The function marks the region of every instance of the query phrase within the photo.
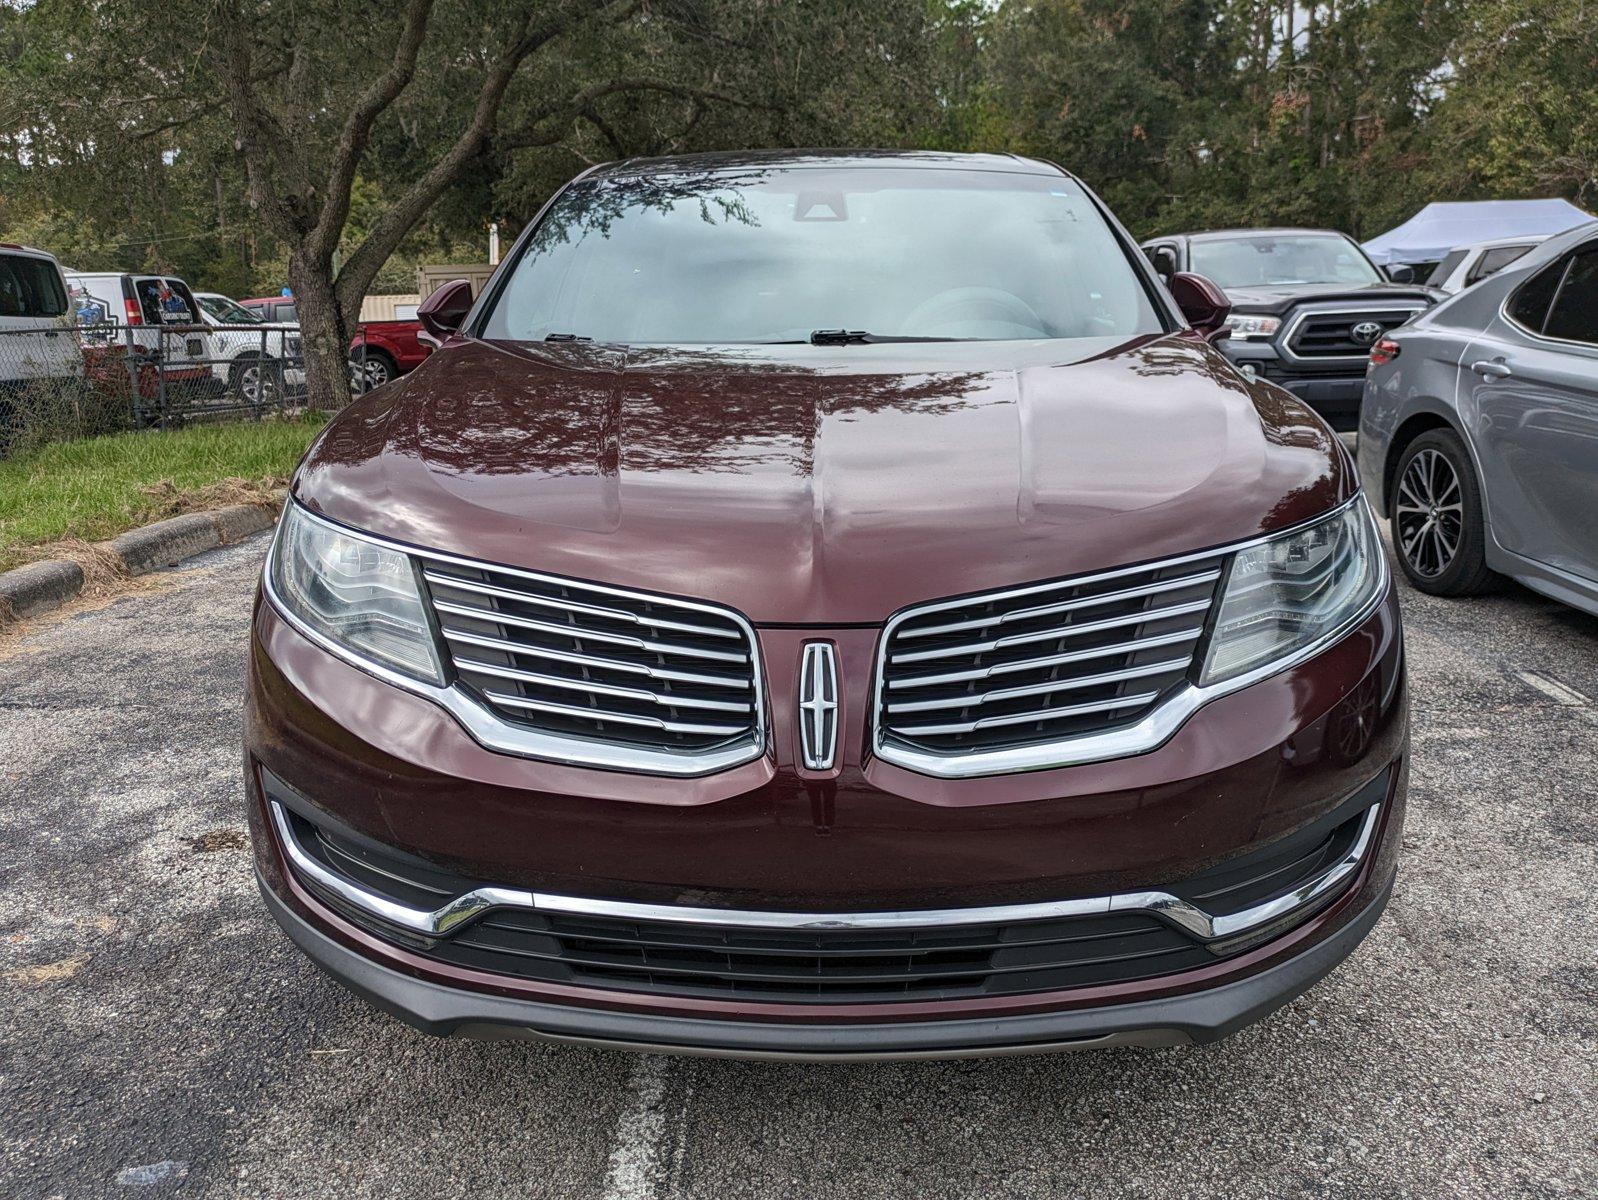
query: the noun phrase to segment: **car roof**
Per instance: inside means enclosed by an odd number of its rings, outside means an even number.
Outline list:
[[[1217,241],[1263,235],[1324,235],[1348,238],[1348,235],[1338,230],[1322,228],[1294,227],[1259,227],[1216,230],[1193,231],[1170,236],[1184,237],[1191,240]]]
[[[38,248],[12,243],[0,243],[0,254],[23,255],[41,258],[56,262],[55,256],[49,252]]]
[[[586,174],[587,179],[662,173],[735,171],[771,167],[796,168],[836,168],[909,167],[944,170],[985,171],[1059,176],[1065,172],[1051,163],[1010,154],[958,153],[936,151],[797,149],[699,153],[664,157],[634,158],[602,164]]]

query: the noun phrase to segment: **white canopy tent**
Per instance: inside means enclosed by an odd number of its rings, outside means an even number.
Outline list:
[[[1437,263],[1452,250],[1485,241],[1520,236],[1552,235],[1595,219],[1590,215],[1562,198],[1531,200],[1504,200],[1430,203],[1405,223],[1364,243],[1363,248],[1377,265]]]

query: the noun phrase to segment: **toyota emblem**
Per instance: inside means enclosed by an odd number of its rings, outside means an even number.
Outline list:
[[[1382,325],[1375,321],[1363,321],[1353,325],[1350,332],[1353,340],[1360,345],[1369,346],[1374,344],[1384,331]]]

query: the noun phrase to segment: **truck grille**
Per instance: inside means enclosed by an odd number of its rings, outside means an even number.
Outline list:
[[[951,756],[1082,737],[1136,722],[1188,676],[1222,572],[1224,555],[1101,574],[920,607],[894,620],[886,636],[879,691],[879,733],[884,739],[920,751]]]
[[[1423,308],[1420,304],[1405,308],[1357,309],[1312,312],[1298,320],[1290,334],[1287,348],[1300,358],[1365,358],[1369,353],[1373,341],[1355,340],[1352,330],[1357,326],[1369,322],[1379,325],[1383,335],[1401,325]]]
[[[730,613],[713,607],[494,566],[423,557],[422,567],[436,617],[458,680],[505,722],[561,736],[681,752],[703,751],[758,737],[760,716],[755,653],[747,624]]]

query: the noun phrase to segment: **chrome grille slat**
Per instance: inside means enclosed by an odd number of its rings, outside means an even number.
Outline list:
[[[455,663],[457,670],[472,674],[486,674],[494,677],[561,689],[585,692],[657,705],[737,713],[749,713],[752,706],[746,702],[722,701],[683,695],[656,693],[641,689],[599,683],[595,681],[555,676],[484,663],[456,656]]]
[[[521,629],[557,635],[583,641],[596,641],[629,647],[657,654],[678,654],[709,661],[744,663],[748,661],[748,655],[684,645],[664,643],[634,636],[596,630],[571,624],[562,624],[434,599],[434,607],[438,612],[484,620]]]
[[[1219,576],[1218,569],[1203,573],[1101,594],[1086,598],[1030,608],[1014,610],[992,618],[977,618],[959,622],[906,631],[900,637],[917,638],[1011,623],[1034,618],[1102,606],[1109,603],[1151,595],[1213,581]]]
[[[885,631],[879,667],[876,738],[880,751],[952,758],[1064,742],[1135,724],[1189,681],[1227,561],[1223,554],[1202,555],[928,604],[897,615]]]
[[[980,718],[971,721],[946,723],[934,725],[901,727],[900,732],[907,736],[960,733],[1020,724],[1038,723],[1075,716],[1115,711],[1142,706],[1156,698],[1159,693],[1150,692],[1110,701],[1054,707],[1010,715]]]
[[[887,681],[889,689],[925,686],[989,678],[1002,674],[1064,665],[1177,644],[1196,641],[1202,634],[1202,628],[1192,628],[1169,634],[1059,654],[994,664],[969,670],[910,676]]]
[[[642,675],[654,679],[749,690],[752,686],[751,678],[725,677],[674,670],[621,660],[609,660],[596,656],[519,643],[505,639],[446,629],[442,632],[449,641],[486,649],[491,649],[577,665]]]
[[[674,721],[597,708],[557,704],[499,692],[488,691],[484,694],[494,702],[516,708],[559,715],[578,717],[603,723],[612,722],[658,729],[669,732],[714,734],[724,736],[731,736],[743,731],[744,725],[716,725]]]
[[[622,763],[630,755],[670,755],[673,773],[690,773],[698,755],[710,770],[755,755],[765,743],[757,648],[751,627],[740,616],[714,606],[427,553],[420,558],[421,576],[459,688],[508,727],[602,748]]]
[[[1156,675],[1186,668],[1190,661],[1190,655],[1177,660],[1166,660],[1145,666],[1100,674],[1014,688],[1000,689],[984,693],[913,702],[887,703],[888,712],[918,712],[949,708],[964,708],[1002,700],[1050,694],[1067,690],[1076,690]]]
[[[740,635],[736,630],[715,628],[637,614],[618,609],[533,594],[499,586],[464,579],[427,570],[423,572],[428,581],[482,595],[634,624],[722,638],[738,639]]]
[[[1204,612],[1209,609],[1209,600],[1204,600],[1080,624],[1072,624],[1024,634],[1014,634],[986,641],[945,648],[939,648],[889,655],[889,662],[904,663],[985,653],[1005,647],[1079,636],[1125,626],[1146,624],[1153,621]]]

